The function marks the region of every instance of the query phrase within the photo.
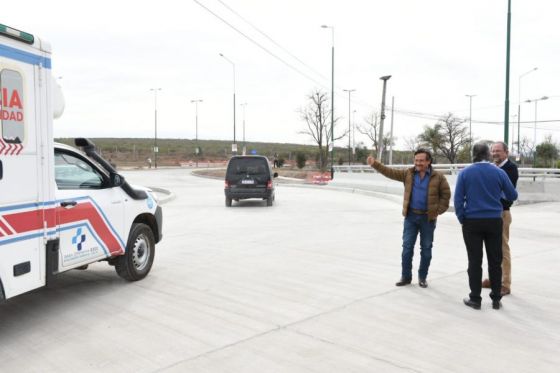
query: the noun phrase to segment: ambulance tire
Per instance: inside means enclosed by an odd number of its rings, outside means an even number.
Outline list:
[[[155,254],[155,239],[152,231],[147,225],[140,223],[134,223],[128,241],[125,254],[117,258],[115,266],[116,271],[119,276],[129,281],[137,281],[142,279],[147,276],[152,266]]]

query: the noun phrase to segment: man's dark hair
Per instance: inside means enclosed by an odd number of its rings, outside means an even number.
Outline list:
[[[483,142],[479,142],[474,145],[472,150],[473,162],[489,161],[490,159],[490,150],[488,144]]]
[[[428,149],[424,148],[419,148],[414,152],[414,156],[416,156],[418,154],[426,154],[426,159],[431,162],[432,160],[432,155],[430,151]]]

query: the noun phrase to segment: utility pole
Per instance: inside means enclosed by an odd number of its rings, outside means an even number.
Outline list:
[[[469,97],[469,144],[469,154],[472,161],[472,149],[473,145],[472,132],[472,98],[476,96],[477,95],[466,95],[464,96]]]
[[[352,156],[351,152],[351,132],[352,134],[351,127],[351,93],[355,91],[355,89],[350,89],[348,90],[344,89],[343,91],[348,93],[348,123],[349,127],[348,138],[349,143],[348,148],[348,164],[351,165]]]
[[[389,160],[389,164],[392,165],[393,149],[393,134],[394,114],[394,96],[392,96],[391,116],[391,121],[390,140],[390,144],[389,142],[390,147]]]
[[[383,150],[383,127],[385,116],[385,104],[386,88],[387,82],[391,77],[391,75],[386,75],[388,76],[384,76],[380,77],[380,80],[383,80],[382,104],[381,107],[380,130],[379,139],[378,159],[381,163],[382,162]]]
[[[162,90],[160,89],[162,88],[152,88],[149,90],[154,92],[154,113],[155,115],[154,120],[155,118],[154,126],[155,130],[154,137],[154,145],[153,149],[154,155],[154,166],[157,170],[157,155],[159,148],[158,150],[157,141],[157,92]]]
[[[195,103],[195,142],[196,150],[195,148],[196,167],[198,167],[199,148],[198,141],[198,103],[202,103],[204,101],[201,99],[197,99],[195,100],[191,100],[191,103]]]

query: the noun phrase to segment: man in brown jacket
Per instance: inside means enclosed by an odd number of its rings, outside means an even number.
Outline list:
[[[416,240],[419,232],[420,236],[420,265],[418,273],[419,285],[425,289],[428,285],[426,280],[432,256],[433,237],[436,224],[437,216],[447,211],[451,194],[449,185],[444,175],[431,167],[432,157],[428,150],[420,148],[414,154],[414,166],[407,169],[394,169],[385,166],[370,156],[367,161],[369,165],[388,178],[404,183],[403,214],[404,218],[402,264],[402,270],[401,277],[395,286],[403,286],[412,283],[412,262]]]

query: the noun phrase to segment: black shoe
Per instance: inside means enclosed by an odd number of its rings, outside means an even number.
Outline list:
[[[426,279],[420,279],[419,282],[419,286],[423,288],[427,288],[428,287],[428,283],[427,283]]]
[[[463,301],[465,305],[474,309],[479,310],[481,309],[481,304],[472,300],[469,298],[464,298]]]
[[[394,285],[399,286],[403,286],[411,284],[412,280],[413,279],[408,279],[402,278]]]
[[[498,300],[493,300],[492,303],[492,308],[496,310],[499,310],[501,307],[501,302]]]

